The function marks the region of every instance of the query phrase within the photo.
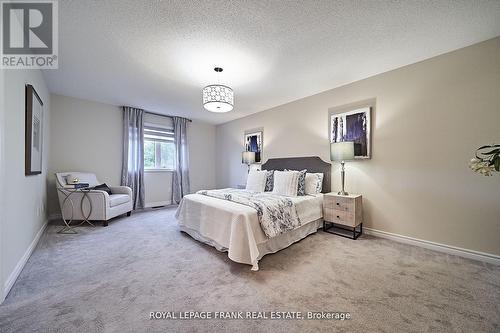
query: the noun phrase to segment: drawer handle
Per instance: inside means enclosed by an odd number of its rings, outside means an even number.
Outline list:
[[[341,218],[338,216],[337,214],[337,218]]]
[[[338,206],[341,204],[337,203],[335,204]]]

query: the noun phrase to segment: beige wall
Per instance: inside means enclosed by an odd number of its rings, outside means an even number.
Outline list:
[[[0,70],[2,79],[1,93],[0,132],[0,186],[2,194],[0,201],[0,258],[1,274],[0,278],[2,293],[0,301],[6,296],[4,290],[13,283],[20,263],[32,244],[37,235],[44,226],[47,220],[46,215],[47,208],[46,185],[47,168],[50,149],[49,143],[51,110],[50,96],[40,70]],[[44,104],[43,122],[44,126],[43,147],[43,163],[41,175],[25,176],[24,172],[25,154],[25,87],[28,83],[33,85]]]
[[[216,162],[216,149],[215,145],[216,129],[214,125],[198,121],[194,121],[189,125],[188,132],[189,155],[190,161],[190,178],[191,192],[195,192],[202,189],[214,189],[216,186],[215,178]]]
[[[246,167],[241,164],[243,133],[246,129],[264,127],[264,158],[317,155],[329,161],[328,126],[328,109],[368,99],[376,99],[376,109],[372,116],[373,159],[347,163],[347,191],[363,194],[365,226],[384,231],[469,249],[500,255],[500,176],[486,177],[475,174],[468,169],[467,163],[481,144],[500,143],[500,37],[482,43],[318,94],[218,126],[216,135],[217,155],[217,187],[235,186],[245,181]],[[332,178],[333,190],[339,190],[339,167],[334,164]]]
[[[52,150],[49,174],[50,215],[56,215],[60,211],[55,190],[53,173],[64,171],[85,171],[97,173],[98,179],[111,185],[119,185],[120,181],[122,157],[122,112],[121,107],[59,95],[52,95],[52,107],[53,111],[51,140]],[[191,176],[191,189],[195,190],[206,187],[215,188],[215,126],[194,120],[188,127],[188,138],[190,146]],[[169,203],[171,198],[171,172],[145,173],[146,201],[147,206]],[[156,123],[166,126],[172,125],[168,118],[147,115],[144,121]]]
[[[4,154],[5,150],[5,105],[5,75],[6,71],[0,69],[0,189],[4,189],[5,167],[5,158]],[[0,303],[2,303],[5,297],[4,293],[3,256],[3,230],[4,216],[5,198],[4,191],[0,190]]]
[[[119,185],[120,181],[122,157],[122,117],[119,107],[90,101],[52,94],[51,148],[52,146],[49,169],[49,215],[60,213],[55,184],[54,172],[76,171],[91,172],[96,174],[99,180],[110,185]]]

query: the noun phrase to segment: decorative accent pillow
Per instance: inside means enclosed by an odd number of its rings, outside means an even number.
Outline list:
[[[267,171],[254,170],[250,170],[248,176],[246,185],[246,189],[249,190],[257,192],[264,192],[266,184],[267,178]]]
[[[267,170],[266,183],[265,187],[265,191],[267,192],[271,192],[273,190],[274,176],[274,170]],[[265,171],[266,171],[266,170],[262,170]]]
[[[307,169],[304,169],[299,171],[298,186],[297,192],[297,196],[304,196],[306,195],[305,190],[305,179],[307,171]],[[296,170],[291,170],[285,169],[285,171],[294,171]]]
[[[300,172],[298,171],[274,171],[274,175],[273,192],[275,194],[286,196],[297,196],[298,180]]]
[[[112,192],[110,188],[108,187],[106,183],[105,183],[98,185],[93,188],[95,190],[99,190],[107,192],[110,195],[112,195]]]
[[[322,185],[324,174],[322,173],[306,173],[305,180],[305,194],[308,195],[312,195],[321,193],[322,189]]]

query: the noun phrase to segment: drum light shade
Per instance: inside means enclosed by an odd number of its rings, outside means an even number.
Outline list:
[[[233,110],[234,102],[234,95],[233,91],[230,87],[222,85],[208,85],[203,90],[203,105],[206,110],[213,112],[221,113],[228,112]]]
[[[254,164],[255,162],[255,152],[248,151],[244,151],[243,153],[242,151],[242,163],[247,165]]]
[[[347,141],[343,142],[331,143],[330,148],[330,155],[332,161],[342,161],[353,160],[354,158],[354,142],[350,142]]]

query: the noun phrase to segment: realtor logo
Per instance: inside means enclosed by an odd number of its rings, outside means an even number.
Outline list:
[[[5,69],[9,68],[16,69],[56,69],[58,66],[58,60],[57,53],[58,49],[57,0],[45,0],[43,1],[32,1],[28,2],[20,1],[1,1],[1,17],[2,21],[1,28],[1,45],[2,49],[1,60],[1,68]]]

